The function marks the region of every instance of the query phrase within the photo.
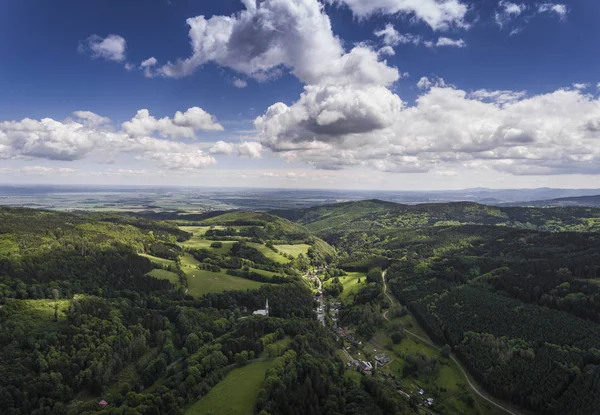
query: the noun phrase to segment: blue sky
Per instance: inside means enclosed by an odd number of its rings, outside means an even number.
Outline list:
[[[600,60],[595,52],[600,31],[595,23],[600,3],[585,1],[566,2],[433,0],[316,0],[128,1],[109,4],[104,1],[34,0],[3,3],[0,18],[0,168],[3,183],[95,183],[403,189],[439,189],[473,187],[596,187],[600,165],[600,108],[597,85],[600,80]]]

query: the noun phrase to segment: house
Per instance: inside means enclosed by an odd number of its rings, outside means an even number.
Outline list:
[[[424,395],[425,393],[425,392],[421,387],[418,391],[418,392],[420,395]]]
[[[268,300],[267,298],[265,309],[263,309],[257,310],[253,312],[253,315],[269,316],[269,307]]]
[[[371,363],[366,361],[359,361],[358,364],[358,368],[364,372],[367,373],[371,373],[373,367]]]
[[[434,399],[432,398],[428,398],[426,401],[426,402],[428,406],[432,406],[434,402]]]
[[[342,327],[338,327],[336,330],[336,334],[340,336],[344,336],[345,335],[345,331]]]
[[[383,366],[391,361],[391,358],[385,354],[379,354],[375,356],[375,359],[378,364]]]
[[[98,404],[100,408],[105,408],[108,404],[105,400],[101,400]]]

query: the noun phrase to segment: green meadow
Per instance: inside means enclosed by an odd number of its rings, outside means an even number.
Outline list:
[[[179,283],[179,277],[176,273],[162,269],[154,269],[147,274],[155,278],[168,280],[172,283],[176,285],[180,284]]]
[[[211,247],[211,244],[215,241],[193,237],[193,238],[180,244],[185,248],[200,249],[206,249],[222,254],[226,254],[230,252],[232,247],[237,241],[218,241],[222,243],[222,247],[216,248]]]
[[[184,415],[252,415],[254,412],[254,407],[258,393],[264,382],[265,374],[272,362],[259,361],[233,370],[206,395],[200,400],[186,410]]]
[[[302,255],[306,256],[310,247],[310,245],[306,244],[296,244],[292,245],[275,245],[275,246],[279,251],[294,256],[292,257],[296,257],[300,254],[304,254]]]
[[[247,245],[256,249],[262,253],[266,257],[276,262],[281,264],[285,264],[290,262],[290,260],[280,254],[275,252],[264,245],[259,243],[248,242]]]
[[[146,254],[138,254],[141,256],[145,257],[149,259],[154,263],[160,266],[162,266],[166,267],[171,266],[175,267],[176,266],[175,261],[170,260]]]
[[[214,272],[197,269],[199,262],[189,254],[186,253],[181,259],[182,269],[187,276],[188,286],[188,295],[197,297],[212,292],[219,292],[235,290],[258,289],[263,283],[229,275],[223,272]]]

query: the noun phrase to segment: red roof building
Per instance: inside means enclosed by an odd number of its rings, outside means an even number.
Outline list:
[[[101,408],[103,408],[107,406],[108,404],[105,400],[101,400],[98,404]]]

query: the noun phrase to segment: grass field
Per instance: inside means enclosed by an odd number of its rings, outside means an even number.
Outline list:
[[[265,270],[250,267],[250,271],[255,272],[261,275],[271,278],[276,275],[278,275],[277,273]]]
[[[161,266],[167,266],[171,265],[171,266],[175,267],[175,261],[170,260],[161,258],[146,254],[138,254],[151,260],[152,262]]]
[[[219,273],[196,269],[199,262],[189,254],[186,253],[181,259],[182,269],[187,276],[188,286],[188,295],[195,296],[201,296],[208,293],[215,292],[220,292],[232,290],[258,289],[263,283],[229,275],[223,272]]]
[[[180,244],[182,246],[187,248],[200,249],[206,249],[222,254],[226,254],[230,252],[232,247],[237,241],[219,241],[223,244],[221,248],[212,248],[211,244],[216,241],[209,240],[193,237],[193,238]]]
[[[191,233],[195,236],[203,236],[210,228],[210,226],[179,226],[179,229],[189,233]]]
[[[176,273],[162,269],[153,269],[152,271],[147,274],[155,278],[168,280],[172,283],[176,285],[180,284],[179,283],[179,277]]]
[[[342,301],[346,303],[353,301],[353,295],[359,291],[365,281],[366,277],[364,273],[356,272],[349,272],[347,276],[342,277],[338,277],[344,288],[343,292],[339,296]],[[358,283],[359,278],[361,280],[361,284]]]
[[[276,248],[280,251],[287,254],[291,254],[292,256],[296,257],[300,254],[302,254],[306,257],[309,247],[310,249],[310,245],[306,244],[297,244],[293,245],[275,245],[275,249]]]
[[[2,307],[6,323],[18,325],[24,333],[43,332],[54,329],[62,321],[66,319],[66,315],[70,304],[70,300],[8,300],[6,304]],[[55,314],[57,319],[55,321]]]
[[[206,395],[199,401],[185,411],[185,415],[250,415],[254,413],[254,406],[259,391],[263,384],[266,372],[272,362],[254,362],[243,367],[234,369]]]
[[[276,262],[281,264],[285,264],[290,262],[290,260],[275,252],[268,248],[262,244],[249,242],[247,245],[256,249],[260,251],[266,257]]]

